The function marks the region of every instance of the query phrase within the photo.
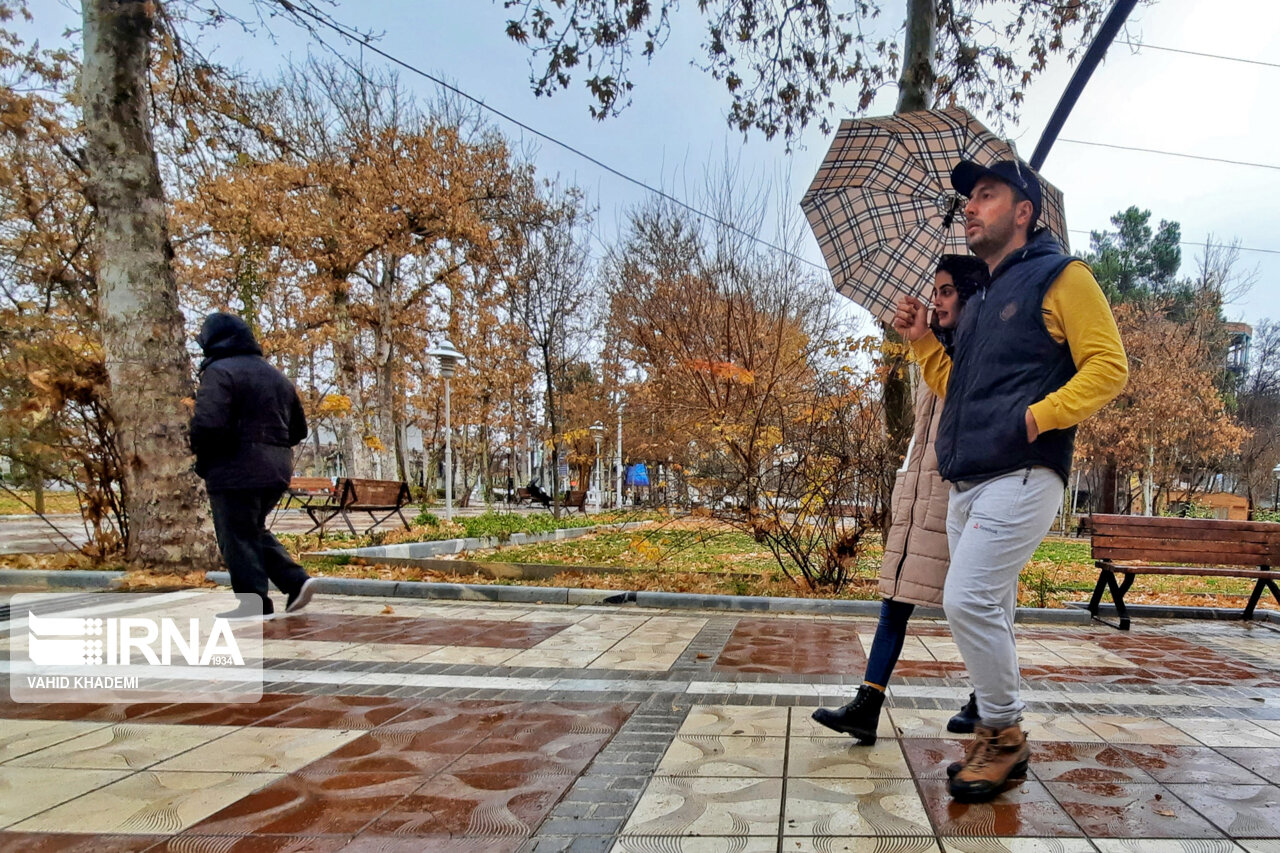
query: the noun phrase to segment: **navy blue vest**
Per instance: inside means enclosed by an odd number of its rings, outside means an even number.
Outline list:
[[[956,330],[953,362],[936,444],[940,475],[949,482],[982,481],[1032,466],[1049,467],[1067,481],[1072,461],[1075,428],[1043,432],[1032,444],[1027,441],[1025,414],[1028,406],[1063,386],[1077,372],[1068,345],[1055,341],[1046,329],[1042,303],[1051,284],[1073,259],[1045,229],[999,265],[988,288],[967,301]]]

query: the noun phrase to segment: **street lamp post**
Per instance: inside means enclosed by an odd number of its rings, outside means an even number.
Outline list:
[[[622,408],[620,404],[618,413],[617,434],[617,452],[616,457],[617,461],[616,476],[616,496],[615,509],[621,509],[623,505],[624,468],[623,464],[622,445]]]
[[[600,421],[596,421],[588,428],[594,440],[595,448],[595,465],[594,488],[590,489],[588,498],[590,502],[598,511],[601,507],[601,474],[600,461],[601,443],[605,428]]]
[[[453,497],[452,492],[453,479],[451,449],[451,394],[450,381],[455,373],[456,366],[460,363],[465,363],[465,358],[447,338],[437,347],[427,353],[438,359],[441,374],[444,380],[445,398],[445,444],[444,459],[446,491],[445,500],[445,516],[447,521],[451,521]]]
[[[1280,510],[1280,464],[1277,464],[1273,469],[1273,473],[1276,483],[1275,493],[1273,499],[1273,511]]]

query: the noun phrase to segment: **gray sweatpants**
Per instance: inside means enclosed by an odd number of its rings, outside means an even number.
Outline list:
[[[983,482],[966,490],[951,489],[947,525],[951,562],[944,587],[944,609],[954,639],[967,668],[976,696],[979,715],[984,725],[1002,729],[1019,721],[1024,707],[1019,694],[1020,675],[1014,636],[1014,622],[1019,574],[1050,528],[1062,498],[1062,479],[1049,468],[1034,467]]]

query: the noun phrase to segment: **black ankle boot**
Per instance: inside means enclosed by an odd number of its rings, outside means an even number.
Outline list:
[[[947,731],[954,733],[972,733],[979,719],[976,703],[976,695],[972,691],[967,702],[956,715],[950,718],[947,725]]]
[[[835,710],[820,708],[813,712],[812,719],[829,729],[850,735],[856,739],[860,745],[872,745],[876,742],[879,716],[885,697],[885,693],[866,685],[861,685],[852,701]]]

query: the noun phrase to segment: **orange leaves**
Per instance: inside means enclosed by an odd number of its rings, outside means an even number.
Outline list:
[[[716,378],[732,383],[744,385],[752,385],[756,379],[753,372],[731,362],[723,361],[711,361],[699,359],[692,359],[683,363],[687,369],[697,372],[704,372]]]
[[[326,394],[322,399],[317,407],[317,413],[321,415],[326,415],[345,416],[351,413],[352,407],[352,402],[350,397],[338,394]]]

